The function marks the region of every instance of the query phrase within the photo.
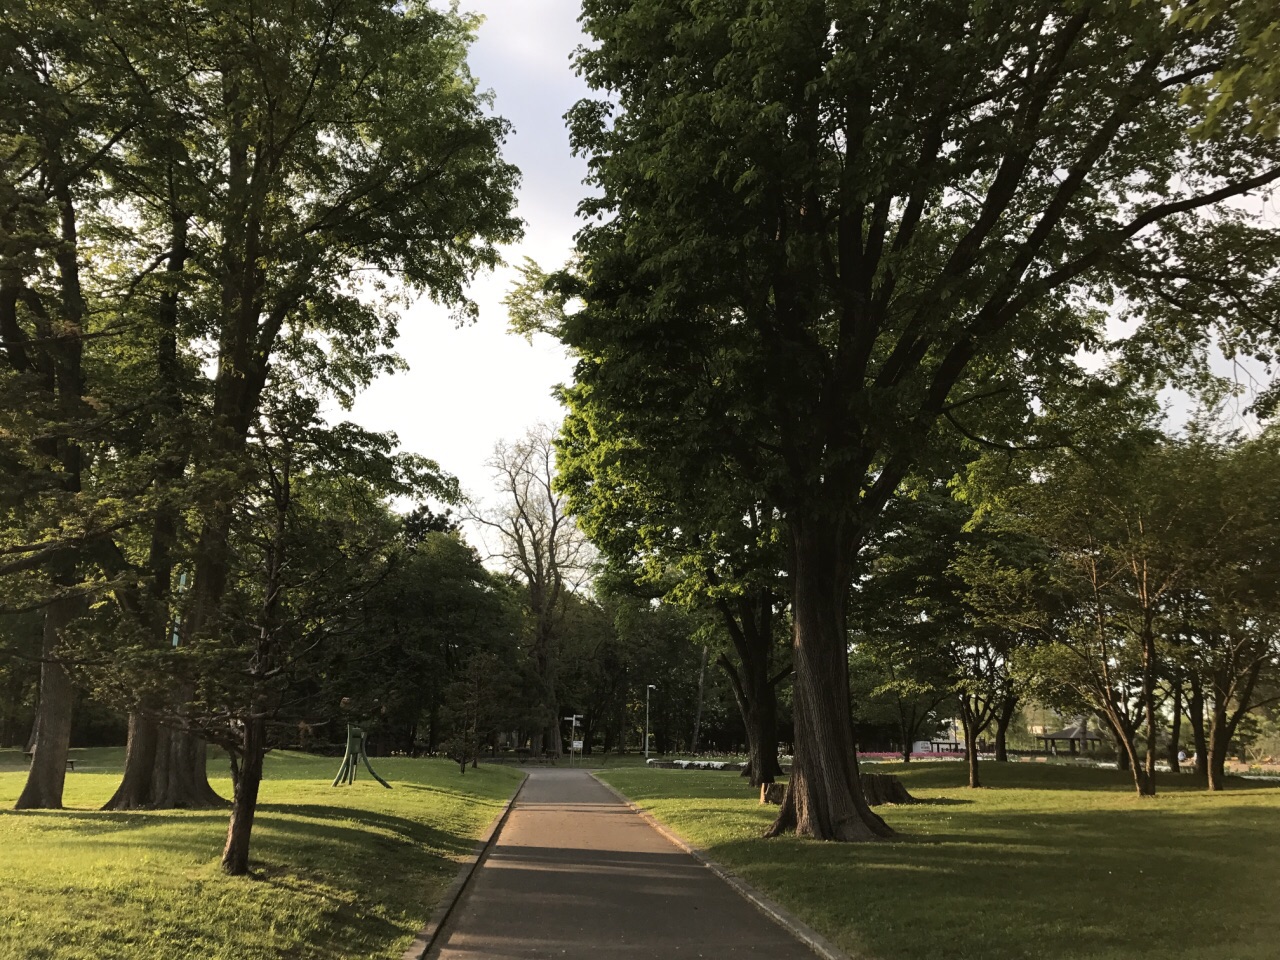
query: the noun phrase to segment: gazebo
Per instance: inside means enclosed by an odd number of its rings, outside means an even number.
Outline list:
[[[1096,751],[1099,747],[1106,746],[1109,742],[1107,738],[1089,728],[1086,721],[1082,719],[1058,732],[1037,735],[1036,739],[1043,742],[1045,753],[1057,755],[1059,742],[1068,742],[1071,755],[1083,754]]]

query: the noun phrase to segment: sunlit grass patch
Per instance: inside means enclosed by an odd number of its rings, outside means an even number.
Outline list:
[[[123,751],[73,751],[78,769],[67,776],[64,811],[11,811],[26,776],[20,751],[0,752],[0,958],[171,960],[182,955],[209,960],[266,960],[270,958],[353,958],[398,956],[421,926],[478,835],[497,813],[520,779],[521,772],[487,765],[460,776],[457,765],[439,760],[374,759],[375,768],[394,785],[391,791],[366,778],[349,787],[329,787],[340,760],[283,752],[270,753],[253,835],[253,878],[225,878],[217,866],[227,826],[226,811],[172,811],[109,813],[97,810],[118,785]],[[226,797],[231,793],[224,762],[210,762],[213,787]]]
[[[1007,960],[1018,958],[1081,960],[1170,960],[1274,960],[1280,953],[1273,917],[1280,877],[1280,788],[1231,779],[1229,792],[1211,795],[1194,787],[1190,777],[1164,776],[1157,799],[1140,801],[1122,772],[1040,764],[985,764],[982,771],[989,788],[969,791],[961,764],[877,765],[876,772],[899,774],[921,804],[879,808],[901,837],[893,842],[852,845],[760,837],[778,808],[761,806],[746,782],[729,773],[664,770],[608,770],[602,776],[664,822],[854,954],[882,960]]]

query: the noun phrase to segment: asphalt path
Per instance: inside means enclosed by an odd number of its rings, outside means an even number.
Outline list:
[[[712,872],[674,846],[583,770],[541,768],[532,770],[499,836],[478,868],[429,956],[443,960],[530,958],[723,958],[769,957],[773,960],[814,960],[806,946],[751,905]]]

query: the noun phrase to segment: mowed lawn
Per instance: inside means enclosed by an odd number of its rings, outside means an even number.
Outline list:
[[[228,820],[227,811],[106,813],[97,810],[118,786],[123,750],[73,750],[77,771],[68,773],[63,812],[16,812],[11,809],[25,782],[25,762],[19,751],[0,750],[0,959],[242,960],[398,957],[421,927],[475,841],[519,783],[520,772],[488,765],[460,776],[457,765],[444,760],[374,759],[375,769],[394,786],[383,789],[362,770],[353,787],[329,787],[341,760],[283,752],[269,754],[253,836],[254,873],[252,878],[225,878],[218,866]],[[210,762],[211,783],[226,797],[231,789],[225,760]]]
[[[759,837],[778,808],[761,806],[742,780],[733,774],[671,770],[617,770],[600,775],[686,838],[856,956],[870,960],[1136,960],[1275,960],[1280,957],[1280,787],[1231,778],[1228,792],[1211,795],[1191,787],[1191,777],[1164,776],[1157,799],[1139,800],[1126,776],[1118,772],[1031,763],[983,764],[984,789],[969,790],[961,762],[876,765],[870,770],[898,774],[922,804],[878,808],[901,839],[864,846]]]

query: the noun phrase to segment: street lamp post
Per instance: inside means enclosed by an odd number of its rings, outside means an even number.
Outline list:
[[[646,690],[646,715],[645,726],[644,749],[644,756],[647,762],[649,756],[649,743],[650,697],[650,691],[658,688],[653,684],[648,684]]]

